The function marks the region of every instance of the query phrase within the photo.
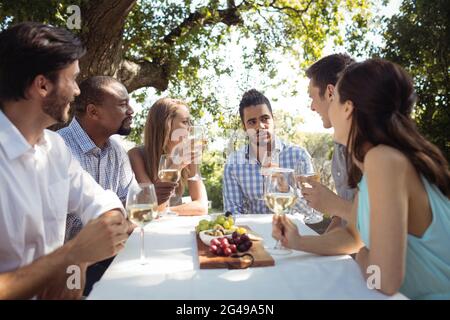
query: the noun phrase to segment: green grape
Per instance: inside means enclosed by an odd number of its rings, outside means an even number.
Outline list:
[[[218,224],[223,225],[225,223],[226,219],[224,216],[220,216],[216,219]]]

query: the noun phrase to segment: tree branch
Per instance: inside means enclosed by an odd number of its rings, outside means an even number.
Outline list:
[[[90,76],[100,74],[109,75],[113,73],[121,62],[122,52],[123,32],[126,18],[136,2],[136,0],[116,0],[114,1],[102,0],[100,1],[93,1],[87,2],[85,7],[82,8],[83,30],[81,37],[87,49],[87,53],[80,61],[82,72],[79,79],[84,79]]]
[[[303,19],[303,14],[304,14],[308,11],[310,7],[314,0],[310,0],[304,9],[298,9],[288,6],[279,7],[275,5],[276,0],[274,0],[267,6],[270,8],[274,9],[279,12],[286,11],[291,11],[295,13],[300,20],[301,23],[306,32],[308,33],[308,29]]]
[[[280,7],[276,6],[275,3],[276,2],[275,0],[268,6],[275,9],[279,11],[291,11],[295,13],[299,16],[300,16],[308,11],[310,6],[313,2],[313,0],[310,0],[304,9],[299,9],[288,6],[284,6]]]
[[[163,91],[167,89],[169,81],[169,77],[168,66],[157,62],[141,61],[133,61],[125,59],[121,62],[120,67],[114,76],[124,84],[129,92],[130,92],[143,87],[153,87],[158,90]]]
[[[199,10],[192,13],[186,18],[175,28],[168,34],[164,37],[163,41],[171,46],[176,40],[176,39],[185,34],[194,26],[199,24],[203,26],[214,24],[221,22],[229,26],[238,24],[242,23],[242,19],[239,12],[239,6],[236,6],[232,0],[228,0],[228,9],[213,11],[211,15],[207,17],[206,13],[202,12]]]

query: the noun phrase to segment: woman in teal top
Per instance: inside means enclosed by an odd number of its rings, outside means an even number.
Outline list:
[[[379,290],[387,294],[393,294],[399,291],[411,299],[450,299],[450,175],[447,162],[439,150],[419,134],[410,115],[416,99],[411,78],[403,69],[394,63],[377,59],[371,59],[347,68],[337,83],[329,112],[331,122],[335,130],[334,137],[336,141],[347,146],[349,162],[349,187],[358,186],[358,193],[347,227],[318,237],[299,236],[296,226],[285,217],[274,221],[274,236],[281,239],[285,246],[321,254],[357,253],[356,260],[365,278],[372,277],[375,265],[380,272]],[[284,234],[280,233],[282,224],[284,228]]]
[[[444,196],[436,186],[431,184],[422,176],[422,182],[428,195],[428,200],[430,204],[432,215],[432,222],[420,238],[410,234],[407,235],[407,241],[405,271],[404,280],[399,292],[401,292],[411,299],[450,299],[450,257],[448,244],[450,244],[450,202],[448,198]],[[366,178],[364,175],[358,186],[359,194],[357,214],[357,228],[366,247],[370,249],[370,206],[369,195]]]

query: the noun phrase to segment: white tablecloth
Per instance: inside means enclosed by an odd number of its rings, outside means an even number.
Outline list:
[[[119,253],[103,277],[94,287],[88,299],[194,299],[219,300],[242,299],[406,299],[401,293],[389,298],[375,290],[368,289],[357,264],[348,256],[323,257],[303,252],[295,252],[286,256],[274,256],[276,266],[242,269],[238,270],[218,269],[200,270],[198,262],[194,228],[202,217],[169,217],[151,222],[145,229],[145,241],[148,264],[143,266],[139,264],[140,246],[140,235],[137,228],[128,240],[125,249]],[[249,226],[264,238],[265,245],[273,246],[275,242],[271,235],[271,215],[245,215],[237,218],[237,224]],[[300,232],[305,235],[316,233],[297,219]]]

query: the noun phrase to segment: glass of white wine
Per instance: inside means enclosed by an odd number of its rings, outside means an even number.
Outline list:
[[[267,179],[271,172],[271,169],[275,167],[279,167],[280,163],[280,154],[278,150],[274,150],[269,153],[270,152],[266,152],[266,154],[262,159],[261,163],[261,167],[262,185],[263,194],[262,198],[259,199],[261,200],[265,200],[264,196],[264,192]]]
[[[309,209],[305,212],[304,223],[309,224],[315,224],[323,221],[323,215],[316,210],[308,206],[301,193],[302,188],[311,188],[310,184],[304,181],[306,177],[315,181],[320,182],[320,175],[314,168],[314,166],[311,162],[311,166],[308,166],[304,161],[300,161],[296,166],[295,171],[295,177],[299,191],[299,196]]]
[[[176,183],[180,180],[181,174],[181,160],[174,155],[168,154],[163,154],[160,159],[158,173],[158,177],[160,181],[165,182],[169,182]],[[176,215],[175,213],[171,212],[170,207],[170,201],[173,195],[173,191],[170,197],[169,196],[168,202],[165,213],[168,215]]]
[[[223,154],[223,159],[226,165],[234,166],[239,165],[249,165],[248,158],[246,157],[249,147],[249,138],[247,132],[241,128],[232,131],[225,146]],[[236,210],[233,214],[236,218],[236,215],[245,214],[249,213],[249,197],[243,197],[242,211]]]
[[[139,184],[131,185],[128,191],[126,203],[126,209],[128,213],[128,219],[140,228],[141,238],[141,242],[140,263],[144,265],[148,262],[145,256],[144,237],[144,227],[154,219],[157,215],[157,209],[158,203],[154,185],[150,183]]]
[[[268,175],[265,191],[265,201],[270,210],[273,211],[275,215],[283,215],[289,211],[295,204],[297,199],[296,184],[294,174],[294,169],[284,168],[271,168],[269,177]],[[272,254],[289,254],[292,250],[282,247],[279,241],[278,241],[273,249],[269,249]]]
[[[198,126],[194,125],[189,127],[189,132],[188,139],[190,150],[196,153],[200,154],[200,157],[194,159],[194,163],[196,170],[195,175],[187,179],[189,180],[194,181],[204,180],[205,179],[201,176],[200,169],[201,155],[206,146],[207,142],[206,133],[204,126]]]

